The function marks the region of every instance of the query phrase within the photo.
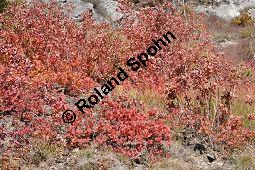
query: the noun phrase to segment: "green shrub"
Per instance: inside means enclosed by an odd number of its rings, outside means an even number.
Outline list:
[[[221,33],[223,34],[215,34],[213,38],[213,40],[219,43],[224,42],[228,40],[231,40],[231,37],[228,35],[224,33],[225,34]]]
[[[244,76],[247,77],[252,77],[253,74],[251,69],[247,69],[244,73]]]
[[[7,0],[0,0],[0,13],[2,13],[6,8],[8,4]]]
[[[243,30],[240,32],[240,36],[242,39],[252,37],[252,32],[248,30]]]

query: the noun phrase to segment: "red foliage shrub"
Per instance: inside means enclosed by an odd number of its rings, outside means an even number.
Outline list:
[[[71,139],[73,145],[80,145],[87,144],[90,142],[94,142],[100,145],[105,145],[112,148],[114,150],[122,153],[131,157],[135,157],[142,153],[142,152],[167,154],[168,150],[164,149],[169,146],[170,142],[170,129],[164,124],[163,119],[154,118],[148,114],[139,112],[136,108],[137,104],[135,101],[132,101],[122,96],[120,101],[112,101],[106,100],[102,105],[102,110],[94,113],[90,113],[86,114],[86,121],[84,121],[69,127],[70,136],[67,137]]]
[[[231,127],[229,117],[230,113],[228,109],[232,99],[231,93],[240,77],[236,69],[231,67],[216,54],[209,35],[204,28],[203,17],[198,16],[191,12],[187,14],[187,20],[168,3],[153,7],[143,8],[137,11],[129,6],[122,6],[127,17],[120,23],[120,27],[114,30],[106,23],[96,24],[92,19],[90,13],[84,14],[84,20],[79,26],[66,16],[57,4],[48,4],[36,3],[29,6],[25,5],[18,6],[14,4],[5,12],[0,15],[0,99],[0,112],[6,112],[10,111],[16,115],[22,115],[23,123],[14,121],[14,130],[6,135],[15,136],[18,144],[30,143],[31,139],[41,139],[43,136],[46,143],[58,140],[57,134],[62,130],[66,140],[65,145],[84,146],[93,142],[103,146],[110,146],[115,150],[130,156],[135,157],[144,150],[150,153],[163,153],[163,148],[167,148],[170,141],[170,133],[169,126],[163,120],[172,121],[172,129],[181,126],[196,125],[201,133],[212,134],[213,129]],[[164,95],[168,110],[167,117],[156,117],[152,109],[147,114],[137,101],[131,101],[125,98],[112,100],[104,99],[98,110],[87,110],[85,115],[77,115],[79,119],[66,129],[67,125],[62,123],[61,114],[64,110],[74,108],[74,104],[69,104],[67,100],[76,100],[79,94],[89,94],[94,87],[114,74],[119,66],[125,66],[128,58],[139,54],[148,47],[152,39],[158,39],[162,34],[169,30],[178,38],[167,47],[162,49],[150,62],[146,68],[142,69],[136,73],[130,72],[131,81],[124,83],[123,87],[141,89],[150,88],[156,92]],[[218,135],[220,140],[231,140],[222,129]],[[250,134],[244,133],[243,129],[237,129],[245,136]],[[246,137],[242,137],[239,141],[246,141]],[[213,113],[211,103],[215,104]],[[226,93],[221,96],[223,89]]]
[[[234,116],[229,119],[222,125],[219,128],[219,132],[215,135],[217,136],[217,140],[225,144],[227,144],[227,146],[234,147],[239,147],[243,146],[243,142],[247,140],[248,140],[255,135],[253,131],[246,128],[244,128],[243,122],[241,118],[236,116]]]

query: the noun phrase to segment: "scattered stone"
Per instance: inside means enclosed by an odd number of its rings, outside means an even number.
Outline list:
[[[209,162],[211,163],[216,160],[215,156],[209,155],[211,154],[208,154],[206,155]]]
[[[239,44],[238,43],[234,41],[227,41],[226,39],[226,41],[219,44],[221,46],[223,47],[221,48],[226,48],[231,46],[235,46]]]
[[[148,168],[144,165],[138,165],[133,169],[136,170],[147,170]]]
[[[202,154],[204,153],[202,152],[206,150],[204,145],[202,144],[197,143],[196,145],[195,143],[194,150],[194,151],[198,151],[196,150],[200,151],[201,156]]]

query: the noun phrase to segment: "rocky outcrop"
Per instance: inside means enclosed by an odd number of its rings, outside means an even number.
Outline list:
[[[75,7],[74,12],[74,16],[76,21],[81,21],[80,15],[85,11],[87,10],[91,10],[93,14],[93,18],[98,22],[102,22],[103,21],[108,22],[112,24],[114,24],[115,21],[119,20],[122,16],[123,15],[119,12],[117,12],[117,10],[118,6],[116,1],[110,0],[73,0],[72,2],[74,3]]]
[[[246,9],[250,9],[250,11],[249,11],[254,18],[255,16],[255,10],[254,12],[255,6],[255,0],[226,0],[221,0],[219,1],[218,1],[217,5],[214,6],[210,5],[201,5],[196,8],[197,11],[200,12],[205,12],[211,14],[213,14],[225,19],[229,20],[239,15],[242,10]]]
[[[255,18],[255,8],[253,9],[248,10],[248,11],[253,18]]]
[[[123,17],[123,14],[117,11],[118,5],[117,1],[115,0],[56,0],[60,3],[64,5],[68,2],[73,3],[74,5],[73,16],[74,14],[74,19],[78,22],[82,20],[81,15],[84,11],[88,10],[92,11],[95,21],[100,22],[105,21],[111,23],[113,26],[115,22]],[[196,11],[200,12],[204,12],[210,14],[216,15],[222,18],[229,20],[239,15],[241,10],[246,9],[250,13],[253,18],[255,18],[255,0],[210,0],[212,1],[207,1],[211,3],[208,3],[203,5],[199,5],[196,7]],[[173,0],[171,1],[175,4],[177,1],[181,3],[183,2]],[[49,2],[49,0],[41,0],[44,2]],[[28,0],[26,1],[30,1],[32,0]]]
[[[82,20],[81,15],[84,11],[88,11],[89,9],[93,14],[93,20],[94,18],[97,22],[101,22],[103,21],[108,22],[112,24],[116,21],[122,18],[123,14],[117,11],[118,5],[116,1],[112,0],[57,0],[57,2],[58,2],[65,7],[65,6],[67,3],[71,3],[74,5],[73,14],[74,20],[78,22]],[[51,0],[40,0],[43,2],[47,3]],[[33,0],[27,0],[28,3],[32,1]]]

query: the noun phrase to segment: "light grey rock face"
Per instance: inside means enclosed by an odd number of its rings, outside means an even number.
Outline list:
[[[203,6],[198,6],[196,10],[196,11],[206,13],[213,14],[220,17],[228,20],[233,18],[239,15],[240,13],[238,9],[232,4],[232,5],[223,4],[218,7],[214,8],[210,6],[209,7]]]
[[[195,9],[199,12],[206,12],[210,14],[214,14],[222,18],[229,20],[239,15],[241,10],[245,9],[246,8],[254,8],[255,10],[255,0],[230,0],[226,1],[219,1],[219,5],[215,7],[209,6],[199,6]],[[253,10],[253,15],[255,15]]]
[[[104,17],[109,17],[109,19],[113,21],[117,21],[119,19],[123,16],[120,12],[117,12],[117,9],[118,5],[116,1],[110,0],[101,0],[99,3],[98,9],[97,9],[99,14],[100,12],[99,13],[100,9],[102,11],[102,15],[104,15],[104,12],[106,16]]]
[[[96,10],[94,8],[94,4],[93,4],[89,2],[85,2],[81,0],[74,0],[72,1],[68,1],[74,4],[74,9],[73,14],[74,20],[78,22],[82,21],[82,19],[81,14],[86,11],[91,11],[93,14],[93,19],[94,19],[99,22],[105,21],[104,20],[101,16],[97,14]]]
[[[110,0],[73,0],[73,2],[75,6],[74,12],[74,16],[78,16],[82,13],[87,10],[91,10],[93,13],[93,17],[96,21],[100,22],[104,21],[108,22],[112,24],[113,23],[122,17],[122,14],[119,12],[117,12],[118,5],[116,1]]]
[[[236,4],[237,4],[238,8],[241,10],[248,7],[253,8],[255,8],[255,0],[233,0],[233,3]]]
[[[213,9],[211,10],[216,13],[219,16],[223,18],[230,19],[235,17],[239,15],[240,13],[237,7],[232,3],[228,4],[227,6],[227,4],[223,4],[218,7],[219,8]]]
[[[248,11],[253,18],[255,19],[255,8],[253,9],[251,9]]]
[[[88,11],[88,10],[92,11],[93,15],[93,20],[94,18],[96,22],[101,22],[103,21],[108,22],[112,24],[116,21],[122,18],[123,14],[117,11],[118,5],[118,4],[116,1],[112,0],[55,0],[65,7],[65,4],[68,3],[72,3],[74,6],[73,12],[73,16],[74,20],[78,22],[83,20],[82,19],[81,15],[84,11]],[[43,2],[47,3],[51,0],[40,0]],[[27,0],[28,4],[29,3],[33,0]]]

